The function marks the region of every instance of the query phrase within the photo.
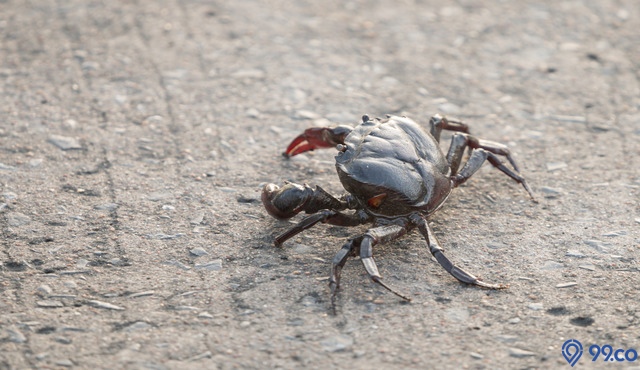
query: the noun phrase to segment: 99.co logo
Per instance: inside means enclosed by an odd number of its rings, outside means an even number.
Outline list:
[[[636,350],[632,348],[628,349],[614,349],[611,345],[607,344],[602,346],[594,344],[589,347],[588,351],[592,358],[591,361],[594,362],[598,361],[599,359],[604,362],[635,362],[638,358],[638,354]],[[573,368],[583,354],[583,346],[577,339],[568,339],[562,346],[562,355]]]

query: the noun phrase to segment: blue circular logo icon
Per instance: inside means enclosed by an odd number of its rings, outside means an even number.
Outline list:
[[[565,341],[562,347],[562,355],[572,367],[575,365],[582,355],[583,351],[583,347],[581,343],[577,340],[573,339],[568,339],[570,340]]]

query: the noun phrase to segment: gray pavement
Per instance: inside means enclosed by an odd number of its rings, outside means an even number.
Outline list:
[[[636,0],[532,1],[214,1],[34,1],[0,0],[0,369],[49,368],[107,369],[290,368],[480,369],[569,368],[560,350],[567,339],[580,340],[586,349],[578,367],[638,369],[640,361],[618,364],[592,363],[587,348],[593,344],[640,350],[639,257],[640,249],[640,5]],[[261,185],[289,180],[319,185],[337,195],[342,191],[333,166],[334,150],[318,151],[286,161],[279,155],[291,139],[309,126],[355,123],[363,115],[405,114],[424,124],[437,112],[468,121],[475,135],[509,145],[540,202],[532,203],[522,188],[488,165],[457,191],[430,221],[451,259],[490,282],[511,284],[505,291],[488,291],[459,284],[434,262],[417,232],[374,250],[384,280],[414,299],[409,305],[370,282],[357,258],[349,261],[344,269],[336,316],[331,314],[327,281],[331,259],[347,238],[365,232],[365,227],[349,229],[320,225],[276,249],[272,237],[292,224],[268,217],[259,200]]]

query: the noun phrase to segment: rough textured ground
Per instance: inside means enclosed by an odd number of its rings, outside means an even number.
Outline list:
[[[570,368],[559,352],[563,342],[574,337],[586,346],[579,367],[636,369],[640,362],[617,364],[591,363],[587,348],[593,343],[640,350],[639,257],[640,249],[640,6],[636,0],[532,1],[429,0],[417,1],[73,1],[0,0],[0,368],[375,368]],[[291,224],[269,218],[258,199],[263,184],[288,180],[319,184],[336,195],[342,191],[333,167],[333,149],[285,160],[279,155],[291,139],[308,126],[358,122],[360,115],[405,114],[426,124],[430,115],[440,112],[468,121],[476,135],[509,144],[540,201],[533,204],[522,188],[488,165],[454,194],[431,222],[450,258],[488,281],[511,284],[507,291],[489,291],[460,285],[433,261],[417,232],[374,251],[385,281],[414,298],[409,305],[370,282],[358,260],[351,260],[344,270],[337,315],[330,315],[327,281],[331,258],[346,239],[367,229],[319,226],[300,235],[280,249],[271,246],[273,236]]]

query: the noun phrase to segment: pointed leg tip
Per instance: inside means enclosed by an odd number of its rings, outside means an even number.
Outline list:
[[[399,297],[408,302],[411,302],[411,298],[408,297],[396,291],[389,286],[384,283],[379,276],[372,276],[373,281],[392,293]]]

